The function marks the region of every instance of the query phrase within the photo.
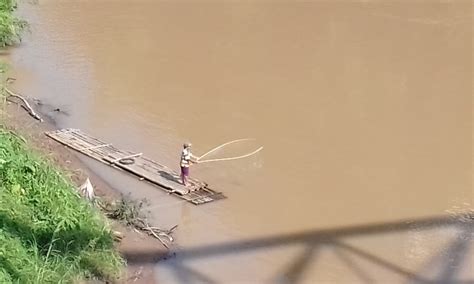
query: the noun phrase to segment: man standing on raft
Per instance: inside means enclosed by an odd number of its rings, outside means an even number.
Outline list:
[[[191,164],[198,163],[198,157],[194,156],[191,152],[191,148],[192,144],[188,142],[187,142],[183,144],[183,149],[181,155],[180,165],[181,169],[181,180],[183,185],[186,186],[188,185],[187,181],[189,176],[189,168]]]

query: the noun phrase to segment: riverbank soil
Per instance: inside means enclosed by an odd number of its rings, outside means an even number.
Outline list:
[[[89,178],[94,187],[95,195],[105,200],[110,201],[120,198],[120,193],[112,188],[111,186],[84,165],[78,157],[71,150],[47,137],[44,132],[49,131],[54,129],[54,122],[45,118],[45,122],[40,122],[31,117],[18,105],[10,103],[6,106],[6,112],[2,114],[5,127],[13,130],[18,134],[25,138],[30,147],[51,159],[55,164],[64,169],[67,173],[71,173],[71,178],[78,187],[88,178]],[[155,279],[153,269],[153,263],[158,259],[167,255],[167,250],[159,241],[142,233],[139,233],[116,222],[111,220],[112,225],[114,230],[120,232],[123,236],[122,241],[117,244],[118,250],[124,257],[127,262],[125,273],[117,283],[155,283]],[[150,252],[156,252],[152,258],[148,259],[136,259],[132,255],[139,255],[145,252],[150,256]]]

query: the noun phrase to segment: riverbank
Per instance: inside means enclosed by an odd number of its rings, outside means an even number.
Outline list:
[[[5,78],[6,69],[3,63],[1,69],[1,93],[2,119],[0,123],[0,283],[61,283],[82,282],[86,280],[98,280],[109,281],[119,279],[124,262],[115,247],[111,226],[100,212],[80,197],[67,173],[49,160],[46,156],[34,151],[26,139],[8,126],[6,100],[12,94],[7,94]],[[21,41],[21,34],[27,27],[27,23],[13,14],[17,3],[13,0],[1,0],[0,5],[0,45],[4,47],[14,45]]]
[[[67,173],[75,187],[81,185],[88,177],[94,186],[95,193],[99,198],[110,201],[120,198],[119,193],[82,163],[80,159],[70,150],[48,138],[44,134],[44,132],[54,129],[54,122],[45,118],[45,122],[40,122],[34,119],[18,105],[14,104],[8,104],[5,108],[2,121],[4,128],[8,129],[13,131],[22,137],[27,141],[27,147],[45,157],[55,165]],[[119,253],[126,256],[125,259],[127,266],[124,272],[116,281],[120,283],[153,283],[155,278],[153,274],[153,264],[156,260],[166,255],[167,251],[158,241],[143,234],[141,234],[114,221],[109,221],[113,230],[118,231],[124,236],[121,242],[115,246]],[[156,256],[152,259],[136,259],[131,255],[140,255],[143,252],[156,252]]]
[[[72,153],[45,137],[44,131],[54,129],[54,124],[50,121],[43,123],[31,117],[19,104],[11,103],[9,99],[14,96],[23,107],[28,102],[6,90],[7,67],[3,62],[6,58],[2,58],[0,71],[1,75],[0,150],[0,283],[65,283],[90,281],[126,283],[154,283],[152,260],[141,260],[139,265],[134,265],[134,259],[128,255],[140,255],[141,251],[155,251],[160,258],[167,252],[159,242],[125,227],[119,223],[107,219],[101,211],[80,196],[77,189],[87,178],[93,182],[96,196],[106,202],[111,202],[120,197],[109,185],[95,175]],[[0,44],[4,49],[2,54],[8,54],[8,47],[21,43],[21,35],[28,27],[28,23],[14,15],[17,6],[15,0],[0,0]],[[117,235],[121,237],[121,242],[116,244]]]
[[[111,280],[118,279],[123,262],[114,247],[112,231],[109,225],[100,213],[79,196],[65,173],[40,155],[29,149],[28,142],[14,131],[1,127],[0,132],[0,241],[0,283],[67,283],[78,279],[95,279]]]
[[[102,212],[80,197],[76,189],[88,178],[94,184],[96,196],[109,203],[120,197],[118,193],[92,172],[70,151],[50,140],[44,135],[45,131],[54,129],[53,122],[40,123],[39,116],[29,110],[37,120],[31,117],[20,105],[24,106],[28,103],[5,88],[8,69],[7,64],[8,58],[1,58],[0,73],[1,77],[0,160],[0,204],[0,279],[0,283],[67,283],[94,280],[122,283],[154,283],[152,260],[141,260],[137,265],[134,258],[144,252],[156,251],[159,258],[167,252],[158,241],[125,227],[119,223],[107,219]],[[0,44],[8,55],[7,47],[21,43],[21,34],[28,28],[28,22],[15,16],[16,0],[0,0]],[[120,243],[113,243],[117,233],[122,237]],[[11,103],[13,96],[19,104]]]
[[[1,94],[2,118],[0,126],[0,283],[68,283],[91,279],[110,280],[119,279],[124,262],[114,246],[114,238],[109,224],[100,212],[80,197],[68,175],[43,155],[33,150],[27,140],[8,126],[6,104],[8,97],[13,97],[7,91],[5,78],[7,71],[6,65],[2,63],[1,70]],[[25,21],[16,17],[13,12],[16,8],[16,2],[12,0],[1,0],[0,5],[0,45],[4,48],[21,42],[21,35],[28,25]]]

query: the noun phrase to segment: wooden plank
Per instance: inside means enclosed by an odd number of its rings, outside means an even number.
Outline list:
[[[102,145],[98,145],[82,148],[84,149],[79,149],[82,151],[96,149],[106,147],[111,145],[109,144],[100,144]]]
[[[191,180],[190,182],[192,186],[188,188],[179,183],[178,175],[175,173],[164,171],[153,171],[144,169],[143,164],[143,160],[139,158],[135,159],[135,163],[130,165],[118,163],[116,157],[112,158],[108,157],[105,157],[104,160],[111,163],[120,168],[135,174],[139,176],[152,183],[155,183],[170,190],[174,193],[177,193],[183,195],[188,194],[190,190],[194,191],[199,189],[200,185]]]
[[[68,131],[69,135],[70,134],[76,138],[79,137],[83,139],[93,140],[89,141],[93,145],[97,144],[100,145],[104,144],[103,142],[97,139],[88,137],[82,133],[72,132],[72,133]],[[109,154],[108,156],[115,157],[115,160],[111,161],[110,158],[104,155],[105,157],[98,156],[93,153],[88,153],[97,158],[101,158],[105,161],[115,163],[116,161],[124,158],[124,155],[119,155]],[[133,169],[133,166],[126,167],[120,164],[115,165],[118,166],[126,170],[130,170],[135,173],[143,177],[145,177],[152,182],[154,179],[153,177],[149,178],[148,176]],[[187,189],[183,187],[179,189],[174,189],[173,186],[166,186],[171,189],[181,194],[186,194]],[[198,190],[200,186],[195,186],[195,188],[193,184],[193,188],[190,190]],[[168,183],[166,180],[160,184],[162,185]],[[85,149],[76,149],[80,151],[85,152]],[[116,150],[116,152],[121,154],[124,152]],[[84,144],[80,142],[80,146],[83,146]],[[177,179],[172,180],[177,182]],[[150,162],[151,160],[146,159]],[[133,154],[129,156],[134,156]],[[192,180],[191,183],[194,183]],[[177,184],[182,186],[179,183]],[[75,142],[73,145],[74,146]],[[90,146],[93,147],[95,146]],[[160,167],[163,168],[165,167]]]
[[[88,135],[76,129],[64,129],[45,133],[47,136],[85,155],[123,171],[130,173],[151,184],[157,186],[171,194],[175,195],[194,204],[198,205],[225,198],[223,194],[210,189],[206,183],[193,178],[189,179],[190,186],[184,187],[180,182],[180,175],[175,171],[155,161],[133,152],[121,150],[94,137]],[[120,161],[126,158],[133,158],[133,163],[125,163]]]

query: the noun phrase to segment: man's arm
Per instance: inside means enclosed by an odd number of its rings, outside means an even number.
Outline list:
[[[193,163],[199,163],[199,157],[196,156],[191,153],[190,154],[190,161]]]

